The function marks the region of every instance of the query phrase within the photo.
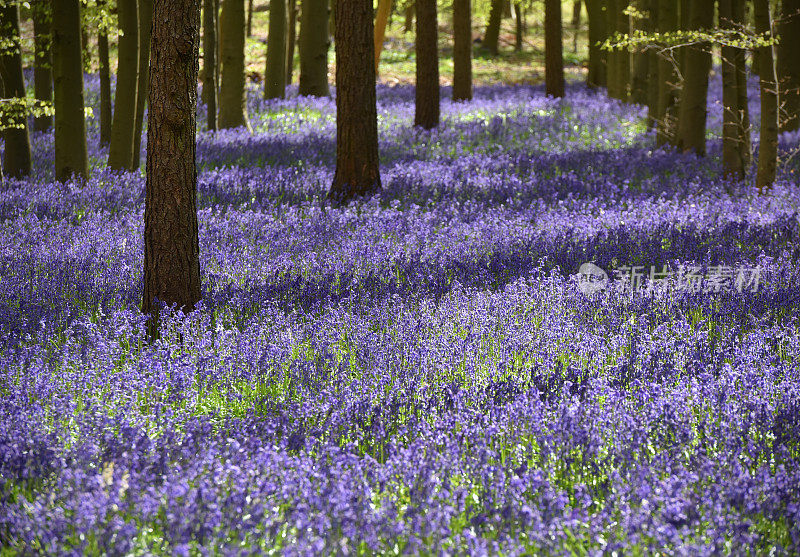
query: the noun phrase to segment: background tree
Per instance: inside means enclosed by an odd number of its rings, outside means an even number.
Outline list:
[[[792,131],[800,128],[800,0],[781,0],[781,17],[778,23],[777,33],[780,37],[780,41],[777,46],[777,72],[780,83],[781,101],[784,114],[781,120],[781,131]]]
[[[220,32],[219,41],[220,45],[221,79],[219,95],[219,104],[218,125],[220,129],[234,128],[242,126],[250,128],[246,113],[245,80],[245,12],[244,0],[222,0],[219,20]],[[285,77],[285,68],[282,72],[281,80]],[[286,59],[281,55],[282,60]]]
[[[218,15],[216,0],[203,0],[203,37],[202,41],[203,51],[202,92],[203,101],[207,108],[207,128],[213,131],[217,129],[217,52],[217,36],[216,32]]]
[[[452,95],[454,101],[464,101],[472,99],[472,38],[471,15],[471,5],[470,0],[453,0],[453,90]]]
[[[34,92],[36,100],[52,104],[52,76],[51,37],[50,30],[51,26],[50,3],[45,0],[34,0],[30,5],[34,35]],[[52,115],[41,115],[34,118],[34,131],[47,131],[52,127],[53,119]]]
[[[515,52],[520,52],[523,48],[523,38],[525,30],[524,13],[524,5],[520,2],[514,2],[515,26]]]
[[[589,87],[604,87],[608,84],[606,78],[607,72],[607,51],[600,48],[600,44],[608,38],[607,28],[606,7],[606,0],[586,0],[586,6],[588,17],[588,64],[587,83]]]
[[[379,0],[375,18],[374,39],[375,61],[375,68],[376,74],[378,73],[380,56],[383,46],[387,24],[392,8],[392,0]]]
[[[723,112],[723,134],[722,157],[724,174],[735,179],[743,179],[749,162],[749,131],[744,119],[747,112],[747,102],[745,50],[737,46],[721,45],[721,66],[723,86],[722,94]],[[718,0],[719,20],[720,29],[733,30],[744,24],[744,0]],[[740,74],[744,74],[740,80]]]
[[[266,60],[264,99],[283,98],[285,94],[286,80],[286,54],[287,50],[286,37],[286,10],[287,0],[270,0],[269,23]]]
[[[80,0],[59,0],[52,3],[52,46],[54,89],[54,99],[55,175],[57,180],[64,181],[75,175],[86,177],[88,173],[88,164],[85,128],[82,58],[80,30]]]
[[[100,92],[100,145],[105,146],[110,143],[112,119],[111,86],[110,83],[110,68],[108,34],[107,25],[101,24],[98,30],[98,53]],[[105,8],[105,0],[98,0],[98,7]]]
[[[677,118],[676,114],[679,92],[679,83],[680,79],[677,63],[670,52],[659,55],[657,65],[658,84],[656,121],[657,129],[656,141],[658,145],[663,145],[674,141]],[[658,12],[656,24],[657,31],[662,34],[673,33],[678,30],[679,19],[678,14],[678,0],[658,0]]]
[[[336,0],[334,7],[335,33],[337,134],[336,141],[336,169],[329,195],[335,202],[344,202],[358,196],[374,193],[381,188],[379,169],[376,96],[374,62],[374,38],[372,4],[371,0]]]
[[[286,43],[287,41],[286,82],[287,85],[291,85],[293,80],[294,61],[296,45],[296,32],[298,8],[297,7],[297,0],[288,0],[288,11],[287,18],[288,22]]]
[[[564,81],[563,58],[561,1],[557,0],[545,0],[545,80],[546,94],[555,97],[564,97]]]
[[[4,38],[13,44],[0,45],[0,85],[3,98],[25,99],[26,95],[22,64],[19,12],[19,4],[13,3],[0,4],[0,30]],[[31,172],[31,153],[27,117],[23,103],[17,108],[2,115],[4,121],[0,122],[4,144],[4,149],[2,161],[3,173],[11,178],[22,178]]]
[[[141,142],[145,105],[148,97],[150,48],[153,10],[153,0],[138,0],[139,14],[139,69],[137,87],[137,95],[132,162],[132,169],[138,169],[140,165]]]
[[[417,8],[416,59],[416,84],[415,125],[428,130],[438,126],[440,115],[440,99],[438,61],[438,30],[436,0],[416,0]]]
[[[684,48],[684,80],[680,98],[676,146],[683,151],[692,151],[701,156],[706,153],[706,129],[708,80],[712,62],[709,42],[700,42]],[[714,0],[692,0],[690,10],[690,31],[710,30],[713,26],[714,18]]]
[[[139,21],[137,0],[117,0],[120,32],[118,42],[118,66],[108,164],[109,168],[116,170],[133,170],[134,140],[139,68]]]
[[[328,25],[329,13],[328,0],[302,0],[300,30],[299,39],[300,63],[299,94],[324,97],[329,95],[328,74],[328,56],[329,44]]]
[[[147,142],[144,242],[144,280],[142,311],[154,315],[151,324],[155,322],[157,308],[154,299],[189,310],[201,299],[197,209],[196,205],[197,185],[195,135],[196,119],[200,0],[155,0],[152,35]]]
[[[490,11],[486,29],[482,43],[483,47],[488,50],[490,54],[497,55],[499,51],[499,38],[501,26],[503,10],[503,4],[504,0],[491,0]]]
[[[778,123],[778,86],[775,66],[774,45],[766,45],[756,49],[755,55],[759,60],[760,104],[761,108],[760,131],[756,183],[759,191],[771,187],[775,178],[777,157]],[[767,38],[772,38],[773,26],[769,0],[754,0],[754,22],[756,32]]]

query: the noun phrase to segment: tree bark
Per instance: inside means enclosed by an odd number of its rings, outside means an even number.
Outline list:
[[[723,172],[727,177],[739,180],[743,179],[748,165],[749,143],[745,136],[749,137],[749,132],[745,128],[743,118],[747,108],[739,104],[742,100],[747,101],[746,85],[743,92],[744,97],[740,97],[738,73],[744,71],[745,53],[743,49],[730,46],[721,46],[723,121],[723,139],[722,152]],[[743,22],[743,0],[718,0],[719,24],[722,29],[734,29]]]
[[[193,309],[201,297],[197,209],[196,205],[197,181],[195,161],[196,89],[198,66],[200,0],[155,0],[152,35],[147,143],[147,160],[144,238],[144,280],[142,311],[151,315],[151,331],[155,330],[158,309],[155,300],[187,310]]]
[[[254,4],[253,0],[248,0],[247,16],[246,31],[246,37],[252,37],[252,21],[254,9],[253,8],[253,4]]]
[[[606,74],[607,70],[607,51],[601,50],[598,45],[606,40],[608,36],[607,29],[607,19],[605,14],[606,4],[606,0],[586,0],[586,6],[588,17],[588,31],[589,39],[587,85],[592,88],[605,87],[607,84]]]
[[[415,8],[415,4],[411,2],[405,9],[405,15],[404,32],[405,34],[409,33],[413,30],[414,22]]]
[[[706,129],[708,80],[712,62],[710,48],[708,42],[686,47],[685,61],[684,84],[680,100],[678,123],[677,146],[682,151],[692,151],[701,156],[705,155],[706,149]],[[712,29],[714,20],[714,0],[692,0],[690,16],[690,30]]]
[[[51,39],[50,27],[51,23],[49,2],[45,0],[37,0],[31,3],[31,11],[33,20],[34,36],[34,80],[35,98],[40,101],[51,103],[53,99],[52,76],[52,62],[50,45]],[[34,131],[47,131],[52,127],[53,116],[42,116],[35,117],[33,127]]]
[[[514,2],[515,24],[515,51],[518,52],[522,51],[523,47],[524,24],[523,5],[519,2]]]
[[[482,44],[483,48],[487,49],[491,55],[497,55],[499,51],[499,37],[501,25],[503,6],[503,0],[491,0],[491,4],[489,18],[483,40]]]
[[[800,0],[782,0],[781,17],[777,30],[780,40],[777,46],[777,67],[780,84],[781,100],[785,114],[781,124],[781,131],[793,131],[800,128]]]
[[[633,72],[631,84],[631,102],[643,105],[647,103],[648,95],[649,59],[647,50],[637,49],[633,54]],[[649,17],[645,18],[634,18],[634,30],[650,34],[653,30]],[[636,0],[635,4],[638,11],[643,12],[652,13],[652,8],[650,4],[650,0]]]
[[[778,87],[775,67],[774,46],[765,46],[757,49],[756,54],[759,60],[760,103],[761,107],[760,131],[756,183],[759,191],[771,188],[775,178],[777,162],[778,116]],[[769,39],[772,35],[772,17],[770,9],[769,0],[753,0],[755,31]]]
[[[82,59],[80,28],[80,0],[60,0],[52,3],[52,46],[54,89],[54,134],[55,176],[58,181],[65,181],[75,175],[85,178],[88,174],[88,164],[85,126]]]
[[[618,62],[620,51],[616,49],[608,51],[606,56],[607,62],[607,93],[610,98],[621,98],[620,85],[620,66]],[[622,0],[606,0],[606,23],[607,37],[612,40],[617,32],[617,15],[618,3]]]
[[[617,56],[616,61],[618,68],[617,74],[618,82],[617,90],[619,95],[617,98],[625,102],[629,102],[629,92],[631,80],[631,53],[627,48],[615,51]],[[622,35],[630,35],[630,17],[624,13],[630,3],[629,0],[617,0],[616,25],[615,30]]]
[[[677,59],[672,59],[665,53],[658,56],[658,102],[656,118],[657,122],[657,132],[656,141],[659,146],[669,143],[674,143],[677,117],[676,112],[680,89],[680,78],[678,72]],[[658,10],[657,31],[662,34],[671,33],[678,29],[678,5],[677,0],[658,0]]]
[[[140,157],[142,133],[145,105],[148,97],[150,48],[153,12],[153,0],[138,0],[140,21],[139,28],[139,71],[137,87],[137,100],[132,165],[132,169],[138,169],[140,165]]]
[[[328,70],[328,52],[330,43],[328,32],[328,25],[329,13],[328,0],[302,0],[300,34],[299,38],[300,60],[299,94],[320,97],[329,97]]]
[[[288,21],[287,48],[286,77],[286,84],[291,85],[293,78],[294,61],[296,44],[297,5],[297,0],[289,0]]]
[[[15,3],[0,8],[0,27],[7,40],[13,41],[16,47],[13,52],[7,50],[0,54],[0,85],[2,85],[2,96],[6,98],[22,98],[26,96],[22,65],[21,43],[19,13],[19,5]],[[21,178],[31,173],[31,152],[27,118],[27,114],[23,109],[18,112],[8,116],[8,121],[4,122],[2,135],[4,143],[4,150],[2,162],[3,174],[13,178]]]
[[[214,132],[217,128],[217,54],[217,5],[215,0],[203,0],[203,37],[202,41],[203,53],[202,89],[203,101],[207,108],[207,128]]]
[[[329,195],[335,202],[343,203],[357,196],[368,195],[380,190],[381,186],[379,170],[376,97],[374,63],[374,42],[372,0],[336,0],[334,9],[335,27],[337,130],[336,154],[336,171]]]
[[[266,61],[264,99],[284,98],[286,83],[286,54],[287,50],[286,39],[286,15],[287,0],[270,0],[269,15],[269,24]]]
[[[118,40],[118,68],[108,165],[112,170],[133,170],[133,155],[139,67],[139,37],[138,32],[139,22],[137,0],[118,0],[118,12],[121,35]]]
[[[374,42],[375,58],[374,62],[376,75],[378,74],[380,56],[382,51],[386,28],[392,8],[392,0],[379,0],[375,19],[374,36]]]
[[[246,112],[245,79],[245,60],[244,56],[245,40],[245,13],[244,0],[222,0],[219,20],[220,30],[219,36],[221,71],[221,79],[219,95],[219,104],[218,125],[219,129],[242,127],[250,128]],[[280,78],[282,82],[285,77],[285,69],[282,62]],[[274,3],[279,4],[286,0],[279,0]],[[286,60],[282,54],[279,59]]]
[[[545,0],[545,86],[547,95],[555,97],[564,97],[564,81],[563,60],[561,0]]]
[[[416,84],[415,125],[427,129],[435,128],[439,124],[440,112],[440,98],[438,60],[438,32],[436,0],[417,0],[416,67]]]
[[[105,27],[102,27],[98,35],[98,50],[100,93],[100,146],[106,146],[110,143],[112,119],[112,110],[110,76],[109,49],[107,31]]]
[[[468,101],[472,99],[472,38],[471,15],[471,0],[453,0],[453,63],[454,67],[453,74],[453,101]]]

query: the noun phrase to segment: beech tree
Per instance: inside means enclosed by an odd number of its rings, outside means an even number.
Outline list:
[[[0,45],[0,82],[2,97],[9,98],[24,99],[26,95],[22,64],[19,13],[19,4],[0,4],[0,31],[14,46]],[[27,117],[24,105],[10,114],[3,114],[4,121],[0,122],[4,144],[2,163],[3,174],[13,178],[22,178],[31,172],[31,153]]]
[[[52,103],[53,87],[51,47],[51,26],[50,3],[46,0],[36,0],[30,3],[34,34],[34,92],[36,100],[48,103]],[[34,131],[47,131],[52,127],[53,121],[52,115],[40,115],[34,118]]]
[[[203,51],[202,96],[207,108],[207,128],[214,132],[217,128],[217,41],[216,32],[218,19],[217,0],[203,0],[203,37],[202,41]]]
[[[335,202],[342,203],[355,197],[374,193],[381,188],[379,169],[377,125],[376,90],[375,86],[373,13],[371,0],[336,0],[334,7],[335,33],[337,131],[336,142],[336,171],[328,196]]]
[[[134,138],[132,161],[132,169],[138,169],[140,165],[140,156],[144,111],[148,95],[149,75],[150,46],[153,11],[153,0],[138,0],[139,14],[139,70],[137,86],[137,99],[135,119]]]
[[[328,52],[330,44],[328,30],[329,8],[328,0],[302,0],[299,40],[300,69],[299,84],[299,94],[322,97],[329,96],[328,73]]]
[[[392,0],[379,0],[375,20],[374,36],[375,64],[376,75],[378,72],[380,56],[382,50],[386,27],[392,8]]]
[[[746,80],[745,49],[724,44],[721,48],[721,65],[723,85],[722,95],[723,109],[723,138],[722,153],[723,171],[725,175],[737,179],[743,179],[750,161],[749,118],[744,120],[748,113]],[[722,30],[730,30],[744,24],[744,0],[718,0],[719,24]]]
[[[245,81],[245,61],[244,57],[245,39],[245,9],[244,0],[222,0],[220,18],[220,57],[221,67],[219,99],[218,127],[222,129],[233,128],[244,126],[250,128],[246,110]]]
[[[436,0],[417,0],[416,71],[415,125],[429,130],[439,125],[440,114],[440,92],[439,88],[437,19]]]
[[[792,131],[800,128],[800,0],[781,0],[781,15],[777,32],[780,37],[780,41],[777,46],[777,72],[780,83],[781,104],[785,113],[781,121],[781,131]]]
[[[771,44],[757,48],[755,54],[758,58],[759,64],[760,102],[761,107],[759,147],[757,167],[756,182],[759,191],[770,188],[775,178],[777,161],[778,119],[778,86],[775,65],[774,48]],[[771,38],[773,25],[772,17],[769,0],[754,0],[754,18],[755,30],[765,38]]]
[[[110,83],[110,64],[109,55],[108,32],[106,26],[102,25],[99,29],[98,34],[98,53],[100,92],[100,145],[103,146],[110,144],[112,118],[111,88]],[[105,7],[105,0],[98,0],[98,6]]]
[[[118,67],[108,161],[109,168],[117,170],[133,170],[135,124],[139,67],[139,21],[137,0],[117,0],[120,34],[118,41]]]
[[[466,101],[472,99],[472,38],[471,15],[471,5],[470,0],[453,0],[453,89],[452,96],[454,101]]]
[[[545,86],[547,95],[555,97],[564,97],[564,81],[563,58],[561,1],[557,0],[545,0]]]
[[[291,86],[293,79],[294,60],[296,45],[296,37],[297,15],[298,11],[297,6],[297,0],[289,0],[288,5],[288,12],[287,16],[288,22],[286,44],[287,42],[286,63],[286,84]]]
[[[144,284],[141,310],[152,315],[150,331],[154,331],[158,308],[155,300],[187,310],[193,309],[201,297],[197,209],[196,205],[197,187],[195,134],[196,118],[200,5],[200,0],[155,0],[152,33],[147,141],[144,243]]]
[[[657,129],[656,141],[658,145],[673,143],[677,118],[676,112],[680,88],[679,82],[680,78],[675,63],[665,55],[658,57],[657,68],[658,82],[656,123]],[[662,34],[674,33],[678,28],[678,0],[658,0],[658,12],[656,26],[657,31]]]
[[[606,6],[606,0],[586,0],[586,8],[588,16],[588,61],[587,84],[590,88],[605,87],[607,83],[607,51],[600,48],[599,44],[603,43],[608,37],[607,29]]]
[[[264,99],[283,98],[285,94],[286,80],[286,63],[287,59],[286,52],[287,47],[286,38],[286,0],[270,0],[269,15],[269,27],[268,31],[264,95]]]
[[[490,54],[497,55],[499,51],[499,37],[503,12],[503,4],[504,0],[491,0],[490,13],[483,39],[482,46],[488,50]]]

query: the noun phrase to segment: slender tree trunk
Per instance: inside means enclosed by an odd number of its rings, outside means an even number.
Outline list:
[[[407,34],[413,31],[414,24],[415,4],[411,3],[405,9],[405,14],[404,33]]]
[[[578,35],[580,30],[582,5],[582,0],[573,0],[571,25],[573,33],[572,50],[573,53],[577,52]]]
[[[147,136],[146,186],[144,236],[144,255],[142,311],[151,315],[150,330],[155,333],[158,308],[154,300],[190,311],[201,298],[197,206],[197,185],[195,139],[200,11],[200,0],[155,0],[152,38]]]
[[[679,87],[680,78],[678,73],[677,60],[672,58],[665,52],[658,55],[658,104],[656,117],[657,121],[657,134],[656,141],[659,146],[669,143],[674,143],[677,119],[676,114],[680,85]],[[678,29],[678,5],[677,0],[658,0],[658,14],[657,29],[659,33],[666,34],[674,32]]]
[[[217,18],[217,8],[215,0],[203,0],[203,34],[202,43],[203,47],[202,96],[207,108],[207,128],[214,132],[217,128],[217,82],[216,78],[217,72],[217,42],[216,38]]]
[[[756,183],[759,191],[771,188],[775,178],[777,161],[778,119],[778,87],[775,66],[774,48],[770,46],[765,46],[757,49],[756,54],[759,59],[759,76],[761,104],[760,136],[759,143]],[[770,9],[769,0],[754,0],[754,20],[756,32],[770,38],[772,34],[772,17]]]
[[[386,28],[392,8],[392,0],[379,0],[375,21],[374,33],[375,68],[376,76],[378,73],[380,56],[382,51]]]
[[[781,17],[777,32],[781,39],[777,46],[777,66],[780,83],[781,100],[785,114],[781,124],[781,131],[793,131],[800,128],[800,0],[782,0]]]
[[[139,67],[139,41],[138,30],[139,22],[137,0],[118,0],[118,14],[121,34],[118,41],[119,58],[111,137],[108,161],[109,168],[116,170],[133,170],[133,155]]]
[[[329,97],[328,70],[328,52],[330,43],[328,32],[329,9],[327,0],[302,0],[300,34],[299,38],[300,60],[299,94],[321,97]]]
[[[744,59],[745,53],[744,49],[728,46],[721,46],[722,77],[723,87],[722,95],[723,109],[723,140],[722,153],[723,171],[725,175],[731,178],[740,180],[744,178],[747,165],[747,159],[745,149],[749,142],[744,139],[746,131],[743,121],[744,112],[740,104],[740,97],[738,73],[744,69]],[[718,0],[719,18],[719,24],[722,29],[733,29],[744,22],[736,15],[743,14],[743,0]],[[734,4],[738,4],[739,10],[734,10]],[[747,92],[745,86],[744,93],[745,103]]]
[[[453,101],[468,101],[472,99],[472,38],[471,15],[471,0],[453,0],[453,63],[454,67],[453,80]]]
[[[291,85],[293,79],[294,59],[295,55],[296,39],[297,9],[297,0],[289,0],[288,24],[287,47],[287,55],[286,70],[287,74],[286,81],[286,85]]]
[[[247,16],[246,31],[246,37],[252,37],[252,22],[254,9],[253,8],[253,4],[254,4],[253,0],[248,0]]]
[[[219,112],[221,85],[222,48],[221,41],[222,36],[221,31],[220,19],[221,5],[222,0],[213,0],[215,8],[214,10],[215,32],[216,41],[215,42],[216,49],[215,58],[216,62],[214,66],[214,82],[216,90],[217,120],[217,129],[219,126]]]
[[[51,22],[49,2],[45,0],[37,0],[31,3],[31,10],[33,19],[34,37],[34,80],[35,98],[40,101],[51,103],[53,99],[52,78],[52,61],[50,51],[51,34],[50,32]],[[52,126],[53,120],[52,116],[39,116],[34,119],[34,131],[48,131]]]
[[[709,72],[711,68],[711,58],[710,45],[705,43],[686,48],[685,61],[684,86],[680,98],[677,145],[681,151],[692,151],[701,156],[705,155],[706,149],[706,139],[707,99]],[[714,0],[692,0],[690,16],[690,30],[698,30],[711,29],[714,21]]]
[[[679,0],[679,30],[691,30],[691,0]],[[685,79],[686,65],[686,59],[687,47],[682,47],[677,50],[677,55],[679,64],[681,79],[681,83]]]
[[[286,83],[286,54],[287,50],[286,41],[286,12],[287,0],[270,0],[270,6],[265,78],[264,99],[284,98]]]
[[[587,86],[594,88],[606,86],[607,52],[601,49],[598,45],[607,39],[607,19],[604,11],[606,7],[606,0],[585,0],[588,17],[588,33],[589,37]]]
[[[483,40],[482,46],[488,50],[490,54],[497,55],[499,51],[499,37],[501,26],[503,3],[504,0],[491,0],[491,4],[489,18]]]
[[[368,195],[381,190],[379,169],[376,96],[374,62],[374,40],[372,0],[336,0],[334,5],[336,68],[336,104],[337,110],[336,171],[329,195],[335,202],[343,203],[357,196]]]
[[[631,81],[631,53],[627,48],[617,51],[617,57],[618,71],[617,75],[619,82],[618,87],[619,99],[625,102],[629,102],[629,92]],[[616,30],[623,35],[630,35],[630,17],[624,13],[630,3],[629,0],[617,0],[617,16]]]
[[[2,96],[6,98],[22,98],[26,96],[22,65],[20,26],[19,17],[19,4],[12,4],[0,8],[0,28],[4,33],[7,40],[13,41],[16,48],[12,51],[7,50],[0,54],[0,85],[2,85]],[[4,150],[2,164],[4,174],[13,178],[21,178],[31,173],[31,153],[27,117],[24,110],[8,118],[8,124],[3,131]]]
[[[563,60],[561,0],[545,0],[545,86],[547,95],[555,97],[564,97],[564,81]]]
[[[643,105],[647,103],[648,94],[649,59],[647,50],[638,49],[633,55],[633,72],[631,84],[631,102]],[[633,27],[635,31],[650,33],[653,31],[649,17],[645,18],[635,18]],[[652,13],[652,8],[650,0],[636,0],[635,5],[639,13]]]
[[[245,82],[245,61],[244,57],[245,39],[245,11],[244,0],[222,0],[221,6],[219,35],[221,71],[221,81],[219,95],[219,104],[218,125],[219,129],[235,128],[243,126],[250,130],[246,109]],[[286,51],[281,48],[280,81],[285,80],[285,57],[282,53]],[[275,4],[280,4],[286,0],[276,0]]]
[[[100,93],[100,146],[106,146],[110,143],[112,120],[112,112],[109,53],[107,30],[103,26],[98,35],[98,50]]]
[[[524,24],[523,15],[523,8],[521,2],[514,2],[515,24],[515,51],[518,52],[522,51],[523,47]]]
[[[607,63],[607,92],[609,97],[618,99],[621,98],[620,79],[620,65],[618,61],[620,54],[618,48],[608,52],[606,57]],[[617,31],[617,18],[618,4],[623,0],[606,0],[606,28],[608,38],[614,38]]]
[[[138,169],[140,165],[140,157],[142,133],[145,105],[148,97],[150,48],[153,12],[153,0],[138,0],[140,20],[139,29],[139,71],[137,87],[137,100],[133,150],[132,169]]]
[[[436,0],[417,0],[416,67],[416,88],[415,125],[427,129],[435,128],[439,124],[440,112],[440,97],[438,63],[438,32]]]
[[[80,0],[59,0],[52,3],[52,45],[55,117],[54,122],[55,176],[58,181],[66,181],[75,174],[84,178],[88,175],[88,164],[85,128],[82,57],[80,33]]]

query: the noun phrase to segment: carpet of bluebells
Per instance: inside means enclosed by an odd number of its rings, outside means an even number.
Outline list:
[[[324,199],[334,171],[335,103],[303,98],[264,102],[255,88],[248,95],[253,132],[207,132],[199,106],[198,161],[202,304],[189,315],[164,310],[160,339],[150,342],[138,306],[142,285],[144,177],[105,171],[96,118],[88,118],[92,174],[86,182],[53,182],[53,134],[33,135],[35,170],[30,180],[1,182],[0,201],[0,554],[380,554],[785,555],[800,552],[800,204],[798,134],[783,134],[778,180],[769,194],[720,178],[720,82],[716,78],[709,99],[709,151],[707,159],[655,148],[641,109],[573,85],[564,101],[545,97],[540,87],[484,86],[471,103],[452,104],[445,88],[442,127],[430,133],[413,128],[413,88],[378,86],[382,193],[341,208]],[[576,278],[579,267],[591,261],[611,275],[606,288],[591,293]],[[631,284],[619,270],[635,266],[675,271],[669,279]],[[711,281],[718,270],[750,269],[748,283]],[[98,80],[88,76],[88,103],[98,106]],[[758,122],[756,90],[751,113]]]

